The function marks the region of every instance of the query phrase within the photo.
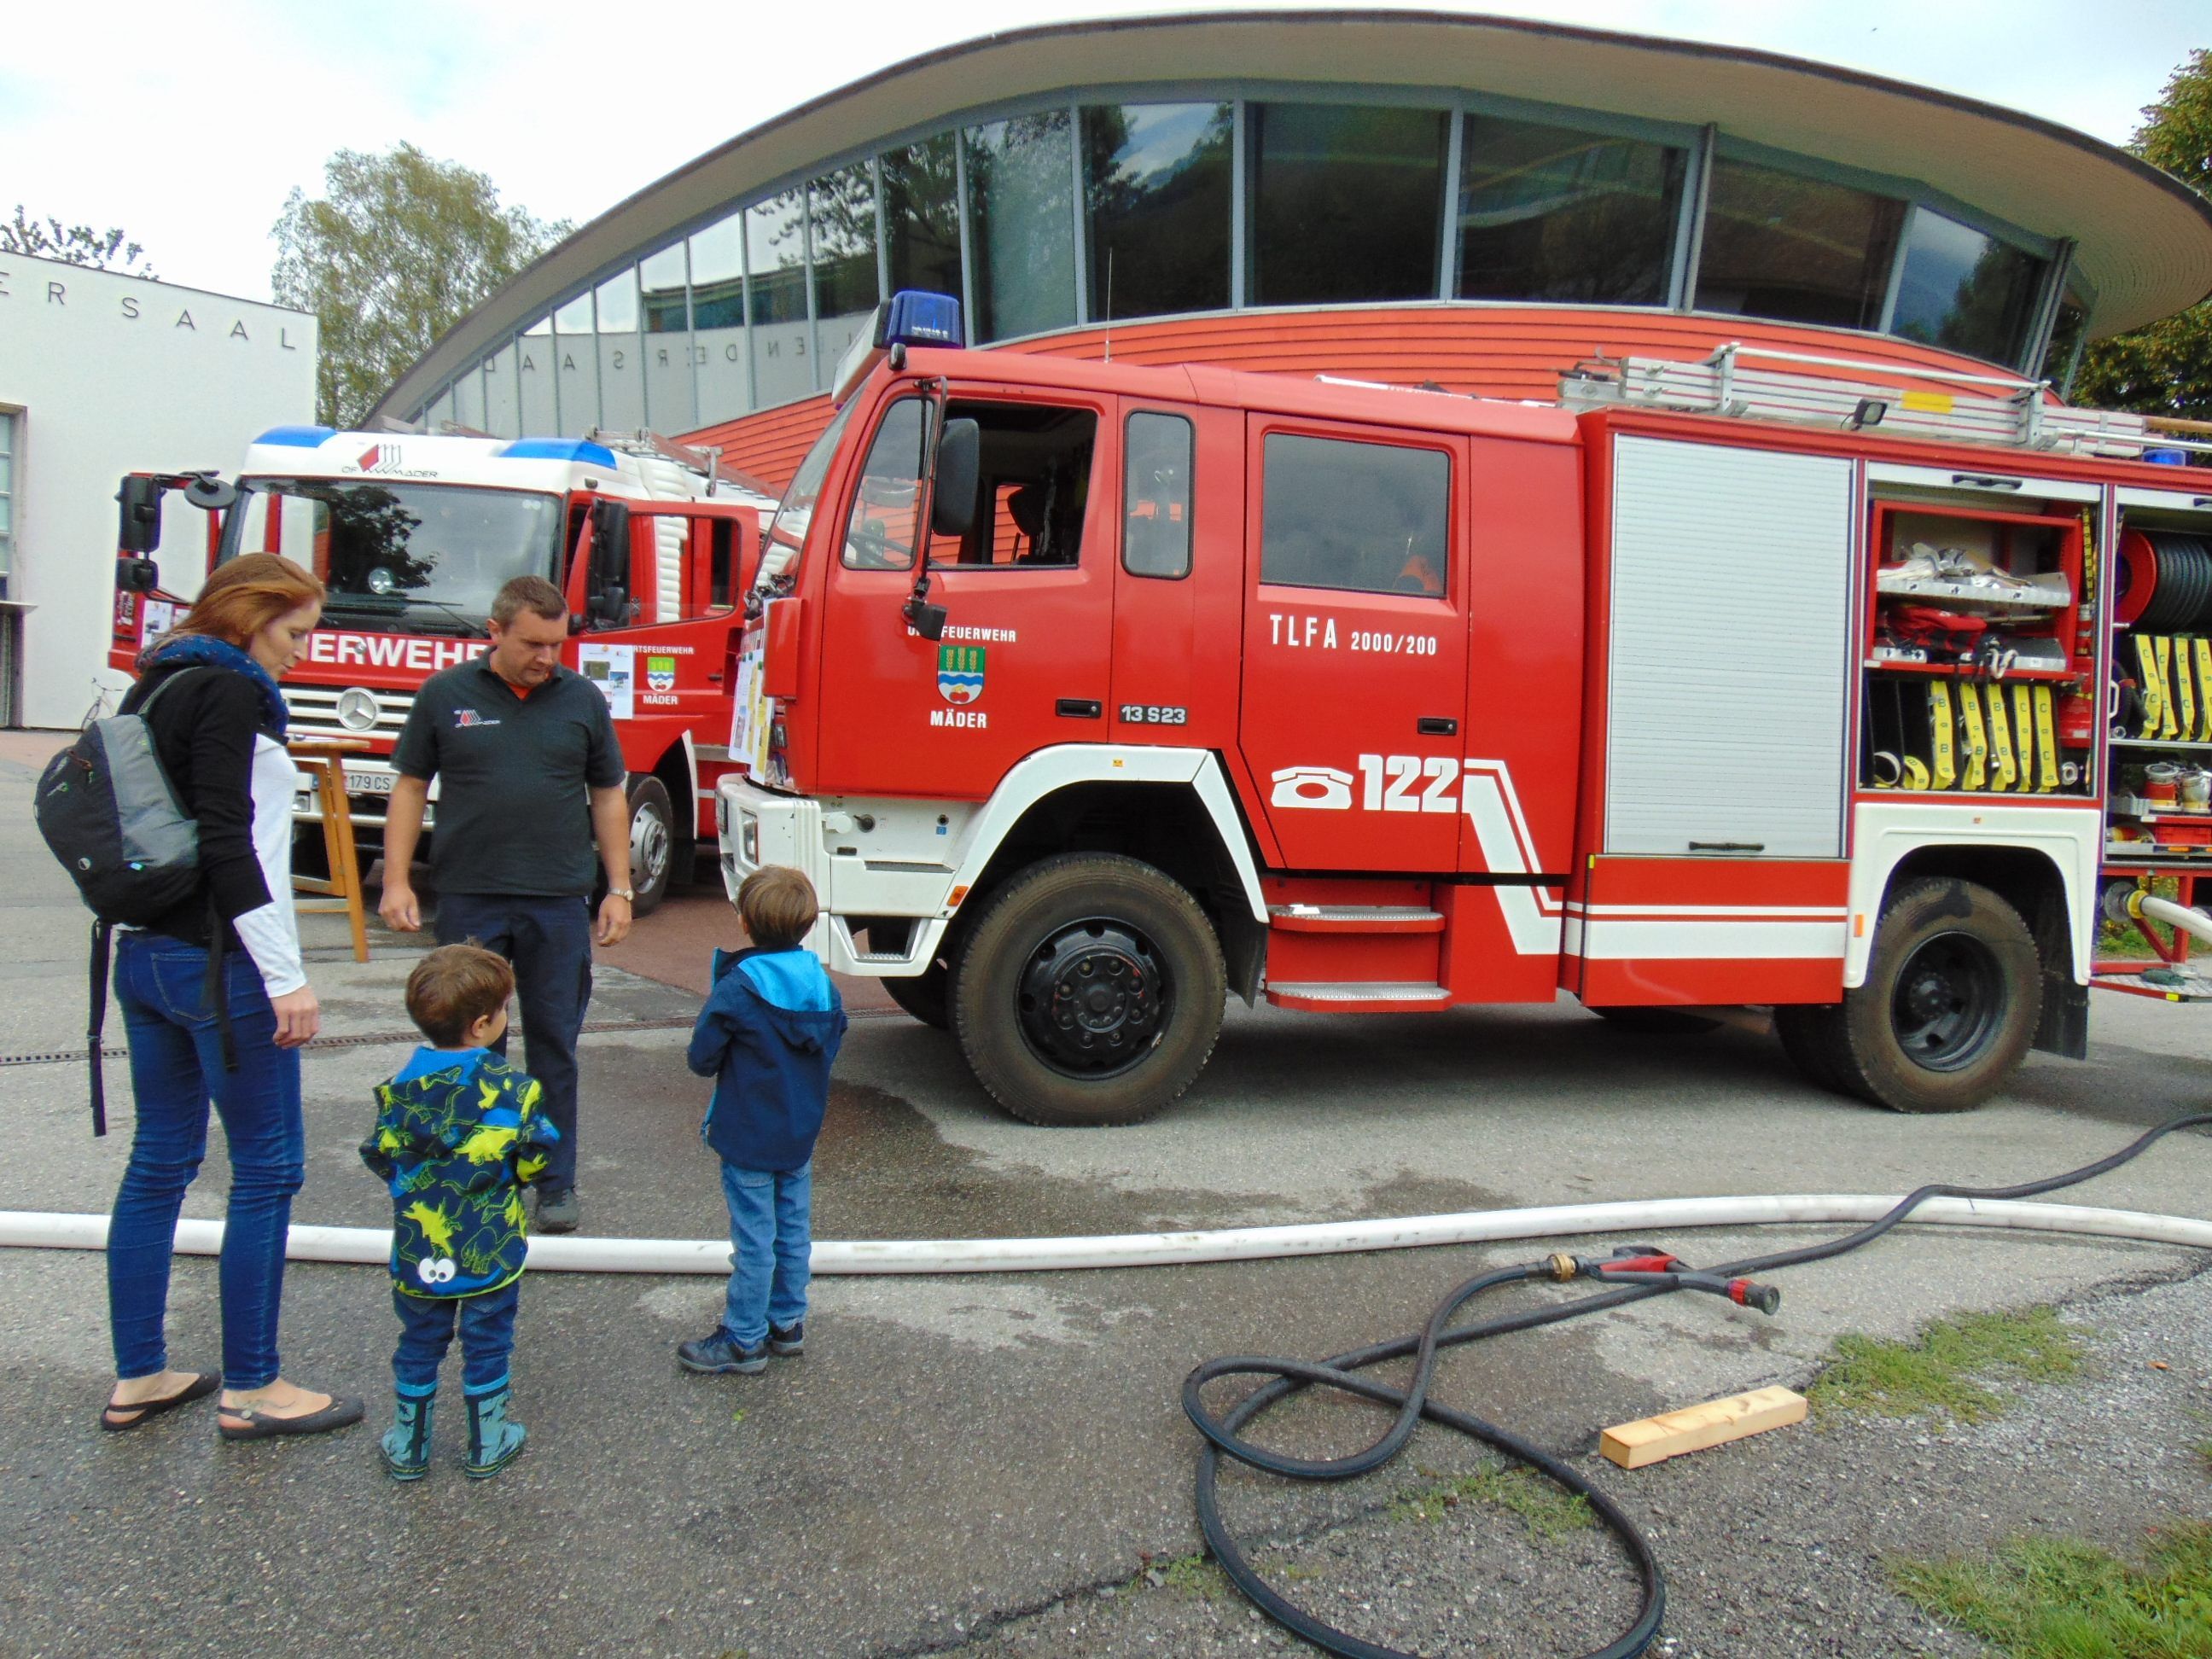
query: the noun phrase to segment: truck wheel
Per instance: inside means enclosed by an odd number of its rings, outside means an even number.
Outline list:
[[[1684,1036],[1707,1033],[1720,1028],[1719,1019],[1670,1008],[1653,1006],[1616,1006],[1613,1007],[1590,1007],[1589,1011],[1623,1030],[1654,1036]]]
[[[878,982],[897,1006],[920,1022],[941,1030],[950,1029],[948,1001],[950,974],[944,966],[933,963],[917,976],[885,977]]]
[[[642,919],[659,907],[668,890],[676,842],[673,810],[666,787],[656,775],[633,774],[628,785],[631,882],[635,896],[632,906],[633,916]]]
[[[983,1086],[1014,1116],[1046,1126],[1124,1125],[1150,1118],[1179,1097],[1201,1071],[1216,1042],[1224,1014],[1227,978],[1220,946],[1209,921],[1187,890],[1156,867],[1119,854],[1071,854],[1048,859],[1006,884],[974,925],[952,972],[951,1021],[965,1059]]]
[[[1844,1091],[1903,1113],[1964,1111],[1979,1104],[2012,1074],[2033,1040],[2040,1012],[2040,963],[2032,934],[2011,904],[1988,888],[1950,877],[1911,881],[1893,895],[1881,914],[1864,985],[1848,993],[1824,1032],[1818,1020],[1807,1023],[1820,1050],[1826,1054]]]
[[[1842,1042],[1843,1011],[1841,1005],[1779,1005],[1774,1008],[1774,1029],[1787,1057],[1806,1079],[1821,1089],[1838,1093],[1854,1092],[1837,1055],[1838,1045]]]

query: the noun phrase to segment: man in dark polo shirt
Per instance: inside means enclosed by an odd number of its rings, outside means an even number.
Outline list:
[[[562,592],[541,576],[510,580],[495,599],[489,625],[491,648],[477,659],[435,673],[422,687],[392,755],[398,775],[387,812],[381,917],[396,930],[418,931],[422,917],[410,878],[431,778],[441,784],[432,866],[439,897],[435,933],[441,945],[472,940],[507,957],[514,965],[527,1072],[543,1085],[544,1108],[561,1134],[539,1188],[538,1225],[549,1234],[573,1231],[580,1220],[575,1184],[578,1133],[576,1044],[591,992],[591,892],[602,861],[611,886],[599,914],[598,943],[618,943],[632,924],[626,773],[605,696],[588,680],[559,665],[568,617]]]

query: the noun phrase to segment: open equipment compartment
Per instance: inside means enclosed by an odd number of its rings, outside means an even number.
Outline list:
[[[1870,467],[1869,566],[1863,615],[1865,698],[1858,781],[1866,789],[1906,793],[2044,796],[2086,795],[2094,786],[2094,557],[2097,492],[2081,486],[2027,479],[1919,474],[1921,468]]]

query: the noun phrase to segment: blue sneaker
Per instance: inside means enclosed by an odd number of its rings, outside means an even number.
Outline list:
[[[797,1358],[803,1353],[804,1340],[804,1322],[802,1319],[784,1328],[770,1325],[767,1339],[767,1351],[771,1357]]]
[[[765,1340],[750,1347],[743,1347],[719,1328],[708,1337],[679,1343],[677,1352],[679,1364],[687,1370],[701,1374],[757,1374],[765,1370],[770,1345]]]

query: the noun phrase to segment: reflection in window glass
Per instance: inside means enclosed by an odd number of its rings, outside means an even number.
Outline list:
[[[877,230],[873,180],[871,168],[864,161],[812,181],[808,187],[816,319],[816,350],[818,362],[833,366],[878,302]]]
[[[848,568],[868,569],[906,569],[913,564],[916,507],[919,500],[925,403],[918,398],[902,398],[893,403],[886,412],[868,454],[848,520],[842,560]]]
[[[1887,282],[1905,207],[1899,201],[1732,159],[1715,157],[1696,288],[1696,308],[1862,330],[1879,328]]]
[[[2020,364],[2043,270],[2042,261],[1991,236],[1923,207],[1912,212],[1891,325],[1894,334],[2012,367]]]
[[[698,422],[704,425],[745,414],[752,407],[748,379],[748,348],[744,325],[743,215],[736,213],[693,235],[688,242]]]
[[[2069,396],[2090,314],[2090,301],[2070,280],[2063,291],[2044,362],[2042,377],[2052,382],[2063,396]]]
[[[1457,216],[1459,298],[1656,306],[1666,302],[1685,173],[1684,151],[1651,143],[1469,113],[1464,124]]]
[[[1073,143],[1067,111],[1054,110],[988,124],[964,133],[974,246],[979,267],[975,273],[975,339],[993,341],[1068,326],[1076,319],[1073,210]]]
[[[524,435],[518,376],[520,351],[518,344],[511,343],[486,359],[483,365],[484,409],[482,424],[484,430],[495,436],[511,437]]]
[[[1126,431],[1123,567],[1134,575],[1175,579],[1188,575],[1191,568],[1191,521],[1193,436],[1191,423],[1182,416],[1140,411],[1129,416]]]
[[[961,296],[962,289],[954,136],[947,132],[880,156],[890,284],[893,291],[911,289]]]
[[[1228,102],[1093,107],[1083,110],[1085,186],[1092,316],[1101,320],[1223,308],[1229,304],[1233,113]]]
[[[680,243],[647,257],[639,266],[644,339],[641,343],[644,359],[647,422],[657,430],[667,433],[688,431],[697,423],[693,384],[692,346],[688,318],[685,247]]]
[[[1272,433],[1266,437],[1261,580],[1264,583],[1442,597],[1448,570],[1449,456],[1434,451]]]
[[[554,435],[558,430],[556,406],[555,382],[557,372],[550,318],[547,316],[528,327],[518,342],[520,401],[519,417],[523,435]]]
[[[1250,298],[1258,305],[1285,305],[1436,297],[1443,222],[1443,185],[1448,117],[1443,112],[1403,108],[1283,104],[1254,106]]]
[[[599,422],[598,365],[592,336],[594,332],[592,296],[587,292],[556,309],[553,314],[556,394],[556,429],[565,435],[577,435]]]
[[[601,284],[595,293],[600,423],[608,428],[634,430],[646,426],[644,377],[636,272],[628,268]]]
[[[759,406],[767,407],[807,395],[815,389],[810,350],[804,189],[793,188],[748,209],[744,214],[746,269],[750,281],[749,317],[752,326],[751,348],[755,355],[755,389]]]

